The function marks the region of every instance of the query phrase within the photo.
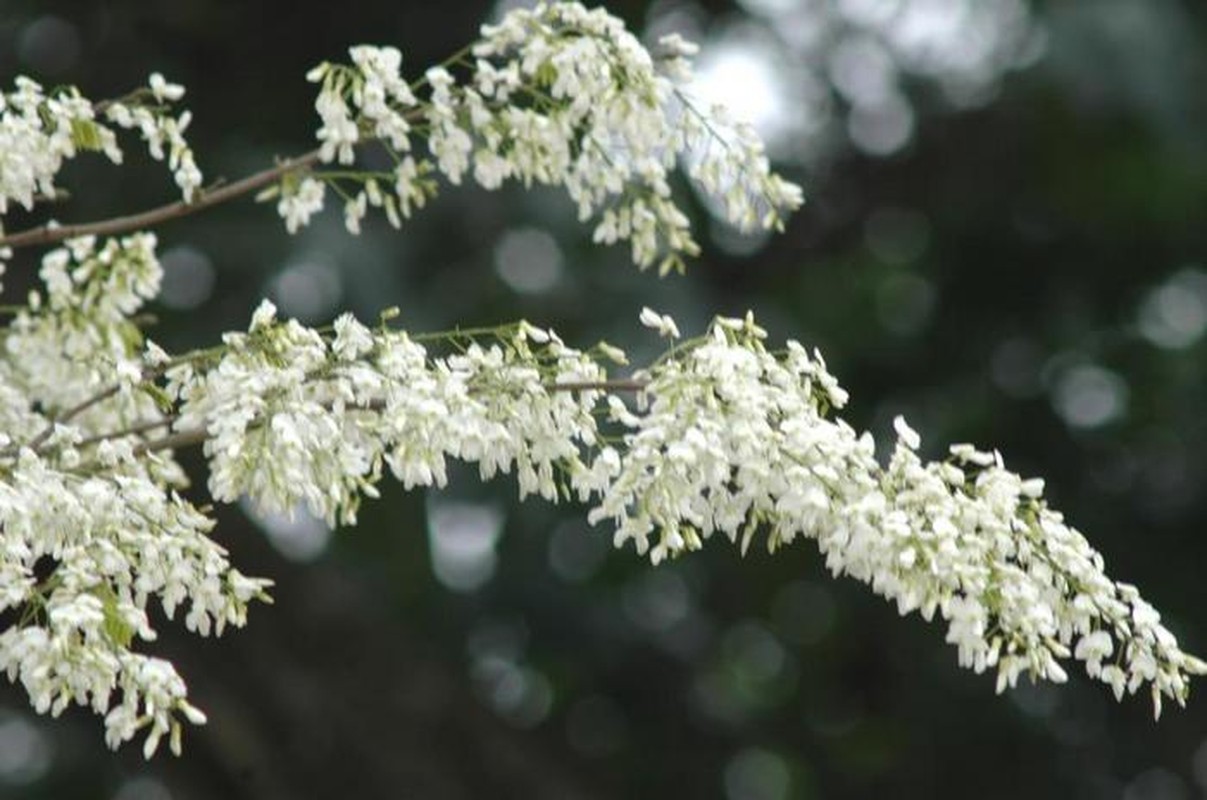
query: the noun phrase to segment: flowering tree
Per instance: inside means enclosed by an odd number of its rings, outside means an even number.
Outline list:
[[[204,722],[172,664],[142,651],[156,637],[147,612],[152,601],[202,635],[245,624],[249,602],[268,599],[269,580],[243,576],[212,539],[209,509],[186,500],[177,451],[199,445],[208,459],[208,494],[223,503],[246,496],[263,508],[288,513],[300,505],[332,524],[354,525],[359,503],[388,471],[407,488],[445,484],[448,459],[476,463],[483,479],[514,471],[521,494],[577,501],[654,564],[698,548],[717,531],[745,551],[757,536],[772,551],[801,537],[814,538],[831,572],[858,578],[908,612],[944,619],[962,666],[996,672],[999,692],[1023,675],[1060,682],[1071,657],[1120,696],[1148,686],[1158,715],[1163,696],[1183,703],[1205,663],[1185,653],[1135,588],[1107,577],[1101,556],[1043,500],[1043,482],[1007,471],[999,454],[955,444],[944,461],[922,461],[919,435],[900,417],[888,464],[876,460],[874,442],[836,416],[848,399],[819,355],[792,341],[773,348],[754,318],[718,318],[699,336],[684,338],[673,319],[646,308],[638,321],[669,342],[660,359],[632,370],[623,351],[605,342],[579,349],[532,322],[418,335],[397,329],[388,310],[369,326],[346,314],[318,330],[279,317],[265,300],[245,332],[227,333],[215,347],[169,355],[141,332],[138,312],[160,289],[153,226],[251,193],[275,203],[289,233],[307,224],[334,193],[352,234],[372,207],[397,228],[436,193],[440,180],[494,189],[509,181],[562,187],[601,243],[627,242],[637,266],[679,271],[698,248],[670,185],[679,164],[741,229],[776,228],[801,202],[801,191],[771,171],[751,128],[693,100],[687,89],[693,45],[671,35],[650,52],[612,16],[570,2],[512,12],[470,46],[408,84],[395,48],[352,47],[350,64],[321,64],[306,76],[318,86],[319,147],[233,183],[207,188],[184,136],[191,117],[177,106],[185,91],[158,75],[124,98],[93,103],[72,87],[48,91],[25,77],[0,98],[0,216],[14,204],[30,209],[56,195],[56,177],[66,162],[90,150],[121,163],[120,135],[134,130],[172,171],[183,199],[143,213],[97,222],[0,232],[0,256],[22,247],[52,246],[42,259],[42,288],[10,311],[0,366],[0,606],[11,622],[0,634],[0,664],[43,714],[85,704],[104,717],[107,743],[115,747],[145,728],[144,753],[151,756],[165,734],[179,753],[182,721]],[[386,170],[363,166],[371,150]]]

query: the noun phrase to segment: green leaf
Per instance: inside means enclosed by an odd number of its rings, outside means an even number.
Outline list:
[[[107,637],[117,646],[121,648],[128,648],[133,641],[135,630],[122,616],[118,608],[118,599],[112,588],[107,584],[102,584],[93,589],[93,593],[102,601],[104,618],[103,629]]]
[[[71,135],[73,143],[82,150],[97,151],[103,149],[99,128],[96,123],[90,120],[72,119],[71,124]]]

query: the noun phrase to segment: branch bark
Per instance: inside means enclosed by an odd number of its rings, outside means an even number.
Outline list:
[[[0,237],[0,247],[16,248],[50,244],[85,235],[112,235],[147,228],[206,209],[236,197],[255,191],[276,181],[289,172],[310,167],[319,160],[319,151],[315,150],[293,158],[229,184],[221,185],[205,190],[192,202],[178,201],[139,213],[92,222],[55,226],[44,225]]]

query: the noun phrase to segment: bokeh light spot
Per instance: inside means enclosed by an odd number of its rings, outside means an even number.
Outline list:
[[[651,571],[636,577],[625,586],[622,597],[624,611],[633,623],[652,631],[664,631],[684,620],[691,610],[691,593],[685,581],[676,572],[665,570]]]
[[[496,545],[501,534],[505,520],[505,513],[497,505],[444,500],[431,493],[428,504],[428,535],[433,569],[438,581],[454,591],[469,592],[477,590],[493,576],[496,564]]]
[[[172,795],[168,788],[158,780],[149,776],[140,776],[123,782],[112,800],[172,800]]]
[[[300,562],[316,561],[325,551],[331,538],[331,530],[324,521],[312,515],[302,504],[287,515],[258,508],[246,495],[240,502],[240,506],[248,517],[264,532],[275,549],[289,559]]]
[[[784,800],[790,796],[792,787],[791,772],[784,758],[772,752],[756,748],[750,748],[741,751],[727,763],[724,773],[725,796],[729,800]]]
[[[736,36],[730,39],[716,42],[703,52],[692,86],[692,94],[707,103],[724,105],[737,119],[749,122],[770,143],[786,133],[790,127],[786,89],[776,63],[771,59],[766,48],[758,48]]]
[[[525,729],[534,727],[546,719],[553,706],[553,686],[543,673],[530,667],[503,660],[484,660],[474,665],[473,676],[479,697],[498,714],[514,726]]]
[[[761,624],[754,622],[745,622],[734,626],[726,633],[723,644],[725,656],[730,666],[743,682],[754,684],[764,684],[778,678],[787,666],[787,653],[776,637]]]
[[[342,297],[342,282],[338,268],[325,256],[312,254],[289,264],[274,277],[269,286],[269,294],[280,310],[282,317],[294,317],[304,322],[315,322],[329,317]]]
[[[1129,392],[1125,381],[1114,372],[1094,365],[1076,365],[1059,374],[1053,389],[1051,400],[1056,411],[1069,426],[1077,428],[1095,428],[1122,418],[1127,412]]]
[[[581,521],[567,521],[560,524],[549,538],[547,554],[550,566],[556,575],[567,582],[578,583],[590,579],[602,564],[608,553],[607,541]]]
[[[170,309],[186,311],[196,309],[210,298],[215,284],[215,271],[209,257],[202,251],[190,245],[181,245],[164,252],[160,259],[164,271],[159,301]]]
[[[1150,291],[1141,302],[1138,313],[1137,323],[1140,334],[1156,346],[1168,349],[1183,349],[1199,341],[1207,330],[1207,273],[1197,269],[1180,271],[1164,283]]]
[[[875,105],[886,101],[896,94],[897,70],[890,54],[876,38],[862,35],[852,35],[844,38],[829,54],[829,73],[831,82],[849,102],[859,105]]]
[[[793,643],[807,646],[819,643],[833,630],[836,620],[836,604],[830,590],[814,582],[797,580],[781,588],[773,601],[771,612],[777,630],[781,636]]]
[[[1035,397],[1043,391],[1041,376],[1043,368],[1043,353],[1039,345],[1031,339],[1019,336],[1007,339],[998,344],[990,358],[990,374],[995,385],[1008,395],[1017,398]]]
[[[903,265],[915,261],[925,253],[930,237],[930,225],[925,215],[915,210],[892,207],[881,207],[869,214],[864,224],[863,232],[865,245],[879,260],[892,265]]]
[[[921,276],[906,273],[891,276],[882,282],[878,288],[876,299],[878,316],[885,329],[895,334],[906,335],[917,333],[924,327],[929,319],[936,302],[936,293],[931,283]]]
[[[59,75],[71,69],[78,61],[81,49],[79,33],[72,23],[53,15],[46,15],[37,18],[22,31],[17,42],[17,54],[20,61],[34,73],[46,76]]]
[[[563,269],[563,259],[562,252],[555,239],[546,231],[532,228],[521,228],[506,232],[499,240],[494,249],[494,260],[496,271],[500,277],[510,288],[519,293],[532,294],[547,292],[556,286],[561,277]]]
[[[895,92],[876,103],[855,105],[851,110],[847,127],[852,143],[866,154],[876,156],[888,156],[902,149],[912,137],[915,122],[913,109],[905,99]]]
[[[1190,800],[1191,792],[1183,779],[1175,773],[1163,767],[1155,767],[1139,774],[1125,787],[1122,800]]]
[[[0,709],[0,785],[27,785],[37,781],[46,775],[52,764],[54,752],[50,738],[23,714]]]

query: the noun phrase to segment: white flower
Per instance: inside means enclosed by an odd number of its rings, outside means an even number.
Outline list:
[[[196,164],[192,151],[184,137],[191,120],[191,113],[185,110],[176,116],[172,115],[171,104],[184,96],[184,87],[166,81],[160,73],[152,73],[148,82],[152,96],[157,103],[150,105],[129,105],[119,102],[109,103],[105,110],[105,117],[121,128],[138,130],[146,142],[149,154],[156,160],[166,160],[185,201],[191,202],[202,184],[203,176]],[[120,152],[114,143],[106,142],[104,146],[113,161],[120,161]]]
[[[355,197],[345,202],[345,226],[349,233],[353,235],[359,235],[361,230],[360,223],[367,211],[367,194],[364,192],[359,192]]]
[[[898,436],[901,443],[911,450],[916,450],[920,447],[921,441],[919,434],[912,428],[909,425],[902,416],[898,415],[893,419],[893,426]]]
[[[638,318],[645,327],[658,331],[660,336],[673,339],[680,338],[680,333],[673,319],[668,315],[662,315],[644,306]]]
[[[340,93],[331,87],[325,85],[315,102],[315,107],[323,123],[316,133],[316,137],[320,142],[320,158],[325,164],[337,159],[342,164],[351,164],[354,160],[354,147],[360,140],[359,131],[348,107]]]
[[[332,349],[336,356],[341,360],[353,361],[371,350],[374,345],[372,333],[362,325],[350,314],[345,313],[339,316],[334,323],[335,338],[332,344]]]
[[[320,181],[306,176],[294,189],[282,191],[277,207],[278,214],[285,220],[286,228],[289,233],[295,233],[299,228],[308,224],[312,215],[322,210],[325,197],[325,185]]]
[[[398,199],[398,204],[403,217],[409,218],[413,210],[424,206],[428,197],[421,183],[420,166],[409,154],[401,160],[395,169],[395,192]]]
[[[275,321],[276,307],[269,299],[263,299],[252,316],[249,332],[254,332],[262,329],[270,325]]]
[[[156,72],[149,75],[149,85],[153,95],[156,100],[173,102],[182,98],[185,93],[184,87],[178,84],[168,83],[161,73]]]

